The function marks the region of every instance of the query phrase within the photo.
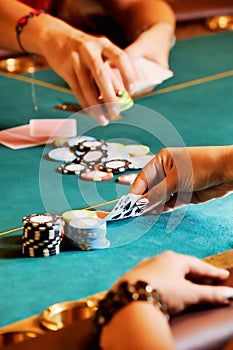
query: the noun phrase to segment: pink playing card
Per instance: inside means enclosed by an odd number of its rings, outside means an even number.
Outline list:
[[[10,148],[15,149],[19,149],[24,148],[31,147],[48,143],[54,141],[48,137],[34,137],[30,136],[30,132],[29,124],[26,125],[24,125],[0,131],[0,143]]]
[[[72,118],[67,118],[69,119],[31,119],[29,124],[30,126],[30,135],[34,137],[42,137],[40,136],[47,137],[59,138],[62,137],[73,137],[77,135],[76,119]]]

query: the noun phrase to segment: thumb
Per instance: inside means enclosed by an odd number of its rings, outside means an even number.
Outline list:
[[[148,198],[149,201],[151,205],[149,209],[151,209],[151,207],[158,206],[163,204],[169,199],[172,194],[177,192],[178,188],[178,180],[177,173],[172,169],[167,175],[164,179],[157,184],[142,197],[143,198]]]

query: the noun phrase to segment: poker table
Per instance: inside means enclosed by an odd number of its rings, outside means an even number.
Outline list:
[[[60,162],[48,160],[47,153],[54,145],[39,146],[14,150],[0,144],[1,209],[0,224],[0,327],[5,327],[16,322],[39,314],[51,304],[82,299],[108,289],[118,277],[145,257],[150,257],[165,250],[172,250],[202,258],[233,249],[232,229],[233,225],[232,206],[232,196],[219,199],[198,205],[192,205],[174,212],[155,216],[149,215],[110,223],[109,230],[110,247],[106,249],[87,251],[81,251],[67,245],[62,246],[60,254],[52,257],[34,258],[23,257],[21,252],[22,218],[27,215],[46,212],[59,215],[67,210],[88,208],[95,210],[110,211],[118,198],[129,191],[129,185],[122,185],[116,182],[116,175],[111,181],[93,182],[79,180],[77,176],[66,176],[55,172]],[[95,120],[80,113],[76,114],[52,108],[59,103],[73,103],[77,102],[64,81],[48,68],[35,73],[35,88],[39,110],[35,112],[32,105],[31,92],[31,76],[12,74],[2,71],[0,75],[1,86],[0,95],[0,107],[1,111],[0,126],[1,130],[26,124],[32,119],[55,118],[76,118],[77,122],[78,134],[91,136],[111,142],[137,143],[149,146],[152,153],[158,152],[161,148],[171,146],[227,145],[232,144],[233,126],[233,31],[177,41],[170,55],[170,66],[174,73],[174,77],[159,85],[154,91],[136,99],[133,107],[122,113],[123,118],[104,127],[98,126]]]

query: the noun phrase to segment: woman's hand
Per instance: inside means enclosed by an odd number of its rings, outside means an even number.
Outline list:
[[[173,210],[187,204],[192,203],[197,204],[230,194],[233,190],[233,146],[215,146],[211,147],[166,148],[161,150],[144,168],[137,177],[130,191],[135,194],[141,194],[143,198],[148,198],[150,203],[149,209],[153,209],[153,213],[159,213]]]
[[[136,40],[125,49],[125,50],[131,59],[134,60],[140,57],[146,58],[159,64],[165,68],[169,68],[168,58],[172,43],[174,39],[174,32],[172,26],[167,23],[161,22],[149,28],[140,34]]]
[[[100,102],[100,95],[106,104],[109,115],[104,114],[103,110],[97,108],[97,119],[100,124],[106,124],[111,117],[118,116],[120,112],[116,91],[123,88],[121,84],[116,81],[107,62],[110,62],[112,66],[116,67],[120,73],[125,89],[131,91],[134,75],[132,66],[127,54],[105,37],[99,37],[87,34],[70,26],[58,19],[46,15],[46,24],[42,33],[41,50],[51,67],[67,82],[83,108],[98,105]]]
[[[229,277],[229,271],[215,267],[197,258],[190,256],[167,251],[160,254],[152,258],[145,259],[124,275],[121,278],[117,283],[118,284],[125,280],[134,283],[140,279],[149,283],[160,292],[170,314],[175,315],[191,305],[203,303],[208,304],[229,304],[229,298],[233,298],[233,288],[222,286],[214,286],[209,284],[205,284],[206,281],[224,281]]]

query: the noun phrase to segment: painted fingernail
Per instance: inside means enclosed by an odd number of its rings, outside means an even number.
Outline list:
[[[135,85],[134,84],[130,84],[129,86],[129,90],[130,94],[131,94],[135,93],[136,89],[135,90]]]
[[[136,206],[141,210],[142,210],[150,205],[150,203],[148,199],[149,198],[143,198],[139,199],[136,203]]]
[[[110,117],[113,118],[117,118],[119,116],[120,112],[119,108],[117,107],[113,107],[111,108]]]
[[[98,123],[103,126],[105,126],[109,124],[109,120],[103,115],[99,115],[97,118]]]
[[[233,301],[233,288],[229,288],[229,289],[224,291],[224,295],[229,301]]]

